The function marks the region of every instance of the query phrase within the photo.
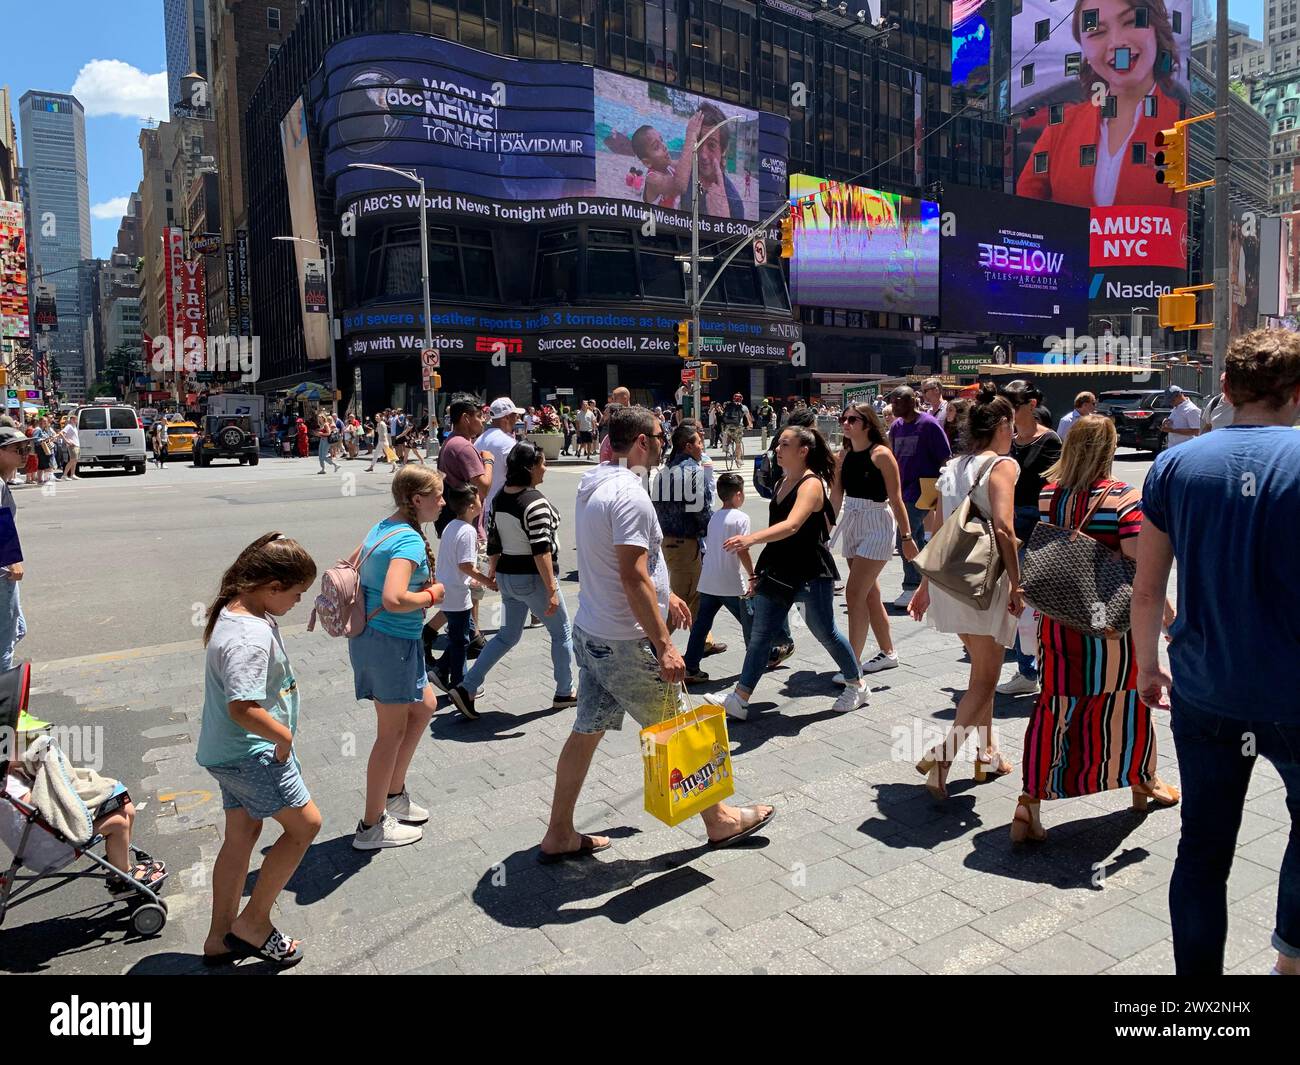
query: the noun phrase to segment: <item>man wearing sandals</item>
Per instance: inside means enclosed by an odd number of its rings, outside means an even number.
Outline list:
[[[620,730],[626,713],[644,728],[676,713],[686,664],[671,642],[669,627],[690,629],[689,607],[670,591],[667,566],[661,550],[662,533],[641,475],[658,466],[665,442],[663,431],[653,413],[640,406],[614,409],[608,431],[614,458],[585,473],[579,488],[575,523],[580,592],[572,639],[580,675],[575,726],[561,753],[549,825],[540,846],[539,861],[547,864],[609,848],[609,837],[580,834],[573,824],[574,809],[596,748],[607,729]],[[761,828],[775,816],[772,806],[732,807],[719,803],[701,812],[711,847],[727,846]]]

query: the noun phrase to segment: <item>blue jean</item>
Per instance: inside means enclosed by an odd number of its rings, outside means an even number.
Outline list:
[[[846,637],[836,626],[834,612],[833,579],[821,578],[799,584],[793,602],[805,604],[804,619],[813,635],[832,657],[845,677],[853,681],[861,677],[860,665]],[[746,654],[738,686],[750,692],[754,690],[766,666],[782,622],[788,617],[790,607],[783,601],[760,593],[752,599],[754,617],[746,649]]]
[[[25,618],[22,609],[18,582],[10,580],[0,573],[0,671],[12,668],[16,645],[26,634]]]
[[[1014,532],[1022,544],[1018,557],[1023,568],[1025,547],[1034,528],[1041,519],[1040,510],[1035,506],[1017,506],[1014,510]],[[1010,652],[1016,661],[1019,673],[1032,680],[1036,680],[1038,675],[1035,652],[1026,653],[1022,648],[1018,632]]]
[[[695,672],[698,668],[706,647],[710,628],[720,610],[725,607],[740,623],[745,641],[748,647],[753,622],[752,601],[738,596],[721,597],[705,593],[699,593],[699,613],[693,621],[684,660],[688,672]]]
[[[444,611],[447,622],[446,632],[447,646],[437,661],[436,668],[451,685],[461,684],[464,676],[468,645],[471,639],[472,623],[472,614],[470,610],[461,611]]]
[[[1177,975],[1221,975],[1228,927],[1227,886],[1249,782],[1257,755],[1268,758],[1283,779],[1292,825],[1279,872],[1276,921],[1271,945],[1281,954],[1300,959],[1300,725],[1231,718],[1190,708],[1173,691],[1171,723],[1182,784],[1182,830],[1168,895]],[[1252,754],[1243,753],[1253,736]]]
[[[930,512],[917,507],[914,501],[905,503],[911,533],[918,551],[925,546],[928,536],[924,528],[924,520]],[[903,558],[903,589],[919,587],[921,580],[921,575],[912,562]],[[901,527],[896,534],[896,546],[902,558]]]
[[[318,458],[321,471],[325,470],[326,463],[328,462],[332,465],[336,465],[329,457],[330,443],[328,437],[320,436],[318,446]]]
[[[483,649],[461,683],[470,694],[479,690],[490,671],[508,651],[519,643],[529,611],[542,621],[550,636],[552,666],[558,695],[574,694],[572,633],[566,603],[562,593],[558,597],[558,607],[554,615],[547,616],[548,596],[539,574],[512,574],[497,572],[496,577],[503,604],[503,624]]]

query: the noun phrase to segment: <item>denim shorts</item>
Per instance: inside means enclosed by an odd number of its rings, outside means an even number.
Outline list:
[[[286,763],[276,761],[273,748],[266,750],[234,763],[206,767],[208,772],[219,782],[223,810],[242,808],[254,820],[264,820],[287,808],[299,809],[312,800],[301,774],[300,764],[293,752]]]
[[[404,638],[388,635],[368,625],[360,635],[348,641],[349,655],[354,675],[355,698],[390,704],[406,704],[422,702],[428,684],[423,644],[421,638]]]
[[[641,728],[656,724],[678,712],[678,700],[674,687],[661,680],[658,661],[649,640],[609,640],[593,637],[575,626],[572,637],[579,676],[574,732],[588,734],[621,729],[625,713],[630,714]]]

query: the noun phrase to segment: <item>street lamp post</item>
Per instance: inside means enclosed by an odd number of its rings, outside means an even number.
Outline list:
[[[338,395],[336,365],[336,347],[334,331],[334,303],[333,286],[334,264],[333,242],[331,234],[330,244],[306,238],[287,236],[275,236],[273,240],[309,244],[319,249],[325,257],[327,280],[327,307],[330,365],[331,413],[338,415]]]
[[[421,265],[424,318],[424,350],[432,348],[432,333],[427,224],[427,203],[425,181],[414,171],[403,170],[381,164],[365,163],[350,163],[349,167],[392,173],[413,182],[418,186],[420,202]],[[438,438],[436,411],[436,391],[432,384],[426,392],[430,436],[435,442]]]

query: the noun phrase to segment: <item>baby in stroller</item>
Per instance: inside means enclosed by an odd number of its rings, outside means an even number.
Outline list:
[[[12,863],[0,875],[0,925],[8,909],[39,880],[104,876],[108,892],[115,898],[133,904],[132,923],[140,934],[155,935],[165,924],[167,910],[158,897],[167,876],[166,866],[131,843],[135,809],[125,785],[89,770],[72,768],[50,735],[31,736],[15,731],[19,713],[26,705],[30,683],[30,664],[26,663],[0,674],[0,773],[4,783],[0,795],[0,838],[13,853]],[[65,872],[82,857],[94,867],[84,872]],[[94,851],[102,843],[104,858]]]

